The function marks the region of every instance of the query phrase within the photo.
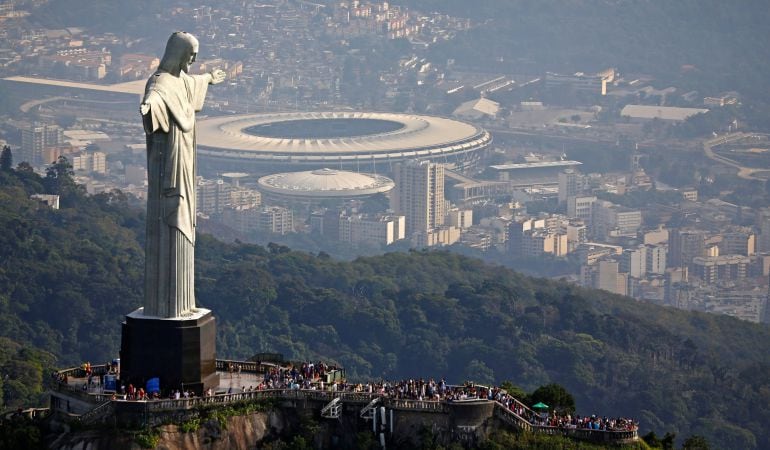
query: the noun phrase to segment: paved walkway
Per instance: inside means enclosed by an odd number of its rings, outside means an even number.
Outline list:
[[[220,377],[219,387],[217,388],[216,393],[240,393],[250,388],[256,389],[259,384],[263,381],[264,377],[262,374],[247,373],[243,372],[239,374],[237,372],[231,373],[224,371],[217,371]],[[68,377],[67,385],[75,389],[79,389],[91,394],[104,394],[103,386],[101,385],[99,376],[94,376],[90,385],[88,383],[88,377]],[[87,388],[83,389],[84,385]]]
[[[220,376],[220,380],[218,392],[227,392],[229,389],[231,393],[237,393],[242,392],[250,387],[254,389],[263,381],[264,377],[262,374],[244,373],[240,373],[218,372]]]

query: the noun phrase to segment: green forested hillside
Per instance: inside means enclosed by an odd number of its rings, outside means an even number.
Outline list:
[[[440,251],[396,253],[344,262],[293,251],[285,247],[225,244],[201,235],[197,248],[197,303],[214,310],[218,320],[218,356],[243,358],[260,351],[278,351],[293,359],[319,358],[343,363],[352,379],[444,376],[451,382],[501,383],[505,379],[528,390],[555,381],[574,393],[579,413],[633,416],[642,421],[642,430],[706,435],[716,448],[769,448],[770,438],[765,426],[770,420],[770,331],[765,327],[725,317],[667,309],[561,283],[527,277],[462,256]],[[35,360],[34,368],[52,365],[40,350],[56,355],[58,366],[87,360],[101,362],[117,355],[122,316],[141,304],[143,216],[118,194],[87,197],[66,182],[66,169],[45,179],[28,172],[8,171],[0,173],[0,302],[0,335],[37,353],[27,358],[21,350],[13,354],[16,360]],[[44,189],[64,191],[62,210],[53,211],[26,197]],[[39,388],[35,380],[21,379],[28,401]],[[18,397],[3,381],[5,405],[16,405]]]

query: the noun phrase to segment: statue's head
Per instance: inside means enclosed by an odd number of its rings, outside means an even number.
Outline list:
[[[193,35],[183,31],[177,31],[172,34],[167,43],[164,55],[160,63],[159,69],[177,75],[182,71],[188,72],[191,65],[195,60],[197,55],[199,46],[198,41]]]

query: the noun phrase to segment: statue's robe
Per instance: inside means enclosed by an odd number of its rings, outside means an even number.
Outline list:
[[[148,197],[146,237],[145,292],[144,315],[167,318],[180,317],[195,310],[194,281],[194,254],[196,215],[196,195],[195,182],[196,172],[195,113],[202,109],[210,78],[206,75],[188,75],[182,71],[178,77],[166,72],[158,71],[147,82],[143,103],[149,104],[149,111],[142,116],[147,139]]]

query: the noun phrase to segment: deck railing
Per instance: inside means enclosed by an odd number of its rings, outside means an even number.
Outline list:
[[[14,416],[22,416],[34,420],[44,418],[50,413],[50,408],[29,408],[21,410],[11,410],[4,412],[1,416],[6,419],[9,419]]]
[[[450,401],[392,398],[379,393],[336,391],[330,387],[326,390],[290,389],[273,389],[223,394],[201,397],[136,401],[119,399],[113,400],[111,394],[90,393],[79,388],[59,381],[54,387],[57,391],[94,404],[94,408],[79,417],[79,421],[86,423],[92,422],[111,414],[123,404],[129,403],[133,405],[144,404],[143,411],[148,414],[185,410],[207,405],[225,405],[238,402],[271,399],[283,400],[318,401],[326,404],[338,397],[342,403],[366,405],[379,397],[382,406],[390,409],[442,413],[447,412]],[[516,428],[528,431],[552,435],[562,435],[577,439],[595,442],[630,442],[638,439],[637,430],[598,430],[579,428],[545,426],[533,423],[538,414],[516,399],[511,399],[513,403],[510,408],[494,400],[494,415],[502,421]],[[240,364],[241,371],[247,373],[264,373],[266,369],[276,367],[275,363],[229,360],[216,360],[216,367],[219,372],[235,371]],[[86,376],[82,367],[74,367],[57,372],[61,376],[80,378]],[[111,367],[107,365],[95,365],[90,367],[93,375],[107,374]],[[480,397],[478,401],[492,401]]]
[[[111,399],[111,395],[103,393],[91,393],[79,387],[59,382],[61,383],[55,383],[54,390],[87,402],[96,404],[100,404]]]
[[[626,442],[638,440],[638,433],[637,428],[626,430],[598,430],[585,428],[548,426],[532,423],[501,403],[495,401],[495,416],[520,429],[551,435],[562,435],[577,439],[595,442]],[[525,415],[529,413],[535,413],[525,406]]]
[[[533,427],[530,422],[499,402],[495,402],[494,415],[510,425],[514,426],[516,428],[528,431],[532,431]]]

